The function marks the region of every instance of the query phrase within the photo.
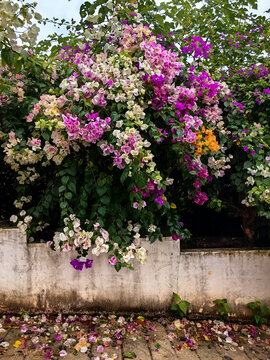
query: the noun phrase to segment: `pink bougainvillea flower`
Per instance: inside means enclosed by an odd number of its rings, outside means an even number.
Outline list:
[[[112,256],[114,257],[109,258],[109,263],[114,266],[115,264],[116,266],[117,260],[116,256]]]
[[[46,350],[46,351],[43,356],[44,359],[51,359],[52,355],[51,351],[50,350]]]
[[[63,338],[61,334],[56,334],[54,337],[55,340],[57,341],[61,341]]]
[[[118,340],[122,338],[121,337],[120,333],[116,332],[115,335],[115,336]]]
[[[89,338],[89,342],[92,343],[96,342],[97,338],[96,336],[92,336],[90,337]]]
[[[179,240],[183,239],[181,238],[183,237],[176,235],[178,234],[172,234],[172,239],[176,241]]]
[[[163,205],[165,204],[165,202],[162,198],[161,196],[157,197],[155,200],[158,204]]]
[[[100,344],[97,348],[97,352],[100,353],[104,351],[104,347],[101,345]]]
[[[196,191],[196,193],[194,197],[194,202],[198,204],[199,205],[203,205],[208,199],[207,194],[204,192],[202,192]]]

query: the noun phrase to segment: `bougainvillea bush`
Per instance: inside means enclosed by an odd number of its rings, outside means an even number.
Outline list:
[[[143,264],[147,258],[147,251],[140,244],[140,238],[147,238],[151,243],[165,235],[171,235],[174,240],[189,238],[189,232],[181,221],[181,202],[189,200],[201,206],[214,197],[213,192],[207,193],[212,183],[224,175],[232,156],[226,155],[226,144],[229,132],[224,126],[220,101],[230,94],[226,83],[214,81],[209,73],[197,63],[184,62],[184,54],[191,56],[194,51],[199,58],[208,57],[212,47],[197,37],[190,38],[185,49],[175,47],[161,34],[154,36],[150,26],[141,24],[136,3],[131,4],[127,14],[120,6],[113,10],[110,1],[107,5],[113,16],[103,25],[93,25],[95,16],[88,16],[84,24],[84,34],[78,38],[77,44],[63,48],[55,59],[55,74],[51,74],[51,89],[42,95],[22,120],[20,133],[16,128],[1,132],[6,163],[16,172],[19,196],[15,203],[18,212],[10,218],[32,241],[47,227],[53,228],[55,232],[53,239],[46,244],[56,251],[76,250],[79,256],[70,263],[78,270],[92,266],[94,260],[88,257],[108,253],[108,262],[118,270],[122,267],[132,268],[133,257]],[[22,74],[13,75],[7,66],[1,69],[2,82],[7,78],[11,85],[1,99],[3,108],[15,97],[16,101],[24,102],[24,88],[27,84]]]
[[[264,65],[260,64],[227,72],[225,79],[231,90],[225,105],[225,117],[226,125],[231,132],[231,136],[228,139],[228,145],[234,156],[232,163],[231,176],[231,184],[235,186],[239,195],[239,201],[234,204],[236,210],[242,214],[243,220],[243,229],[250,242],[254,237],[254,232],[255,220],[257,215],[268,219],[270,218],[270,129],[269,125],[270,107],[270,80],[269,71]]]

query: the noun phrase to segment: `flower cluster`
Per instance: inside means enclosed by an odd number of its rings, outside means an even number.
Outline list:
[[[270,88],[265,88],[261,91],[260,91],[257,89],[256,88],[254,92],[255,100],[260,106],[264,101],[266,101],[270,99]]]
[[[186,45],[181,48],[183,54],[188,53],[186,54],[190,54],[194,53],[194,59],[201,57],[208,58],[210,54],[210,50],[212,46],[210,43],[206,43],[203,39],[198,36],[191,36],[191,41],[190,38],[185,38],[184,40],[190,44]]]
[[[15,74],[7,67],[9,66],[1,66],[0,69],[0,83],[4,90],[1,94],[0,97],[0,107],[8,104],[15,98],[20,102],[22,102],[24,98],[25,93],[24,88],[24,75],[20,74]]]
[[[34,19],[40,22],[42,18],[39,13],[35,12],[34,7],[38,4],[24,4],[20,8],[19,4],[13,1],[7,1],[3,0],[0,4],[0,27],[4,30],[0,32],[0,40],[3,41],[6,37],[9,42],[16,51],[19,47],[18,40],[19,38],[21,42],[26,42],[32,46],[36,41],[39,30],[36,24],[32,24],[32,20]]]
[[[105,131],[110,131],[110,124],[111,120],[108,116],[105,120],[101,120],[97,112],[92,114],[86,113],[85,116],[87,119],[87,123],[82,123],[76,116],[72,117],[70,114],[67,116],[63,115],[64,125],[66,129],[69,140],[78,140],[85,141],[89,143],[97,143],[100,139]]]
[[[270,217],[269,194],[270,179],[269,178],[269,164],[268,159],[270,155],[269,148],[269,123],[267,119],[269,112],[270,89],[269,71],[262,65],[252,65],[247,68],[240,69],[230,74],[226,80],[231,86],[233,94],[229,94],[228,99],[225,103],[228,113],[224,119],[228,128],[231,130],[231,139],[232,143],[235,147],[234,161],[231,162],[232,182],[240,193],[242,198],[241,203],[248,207],[253,207],[255,212],[260,216]]]
[[[162,237],[161,228],[167,223],[174,240],[187,239],[188,233],[180,220],[181,200],[174,196],[173,176],[180,170],[187,182],[188,191],[186,197],[201,206],[211,197],[203,187],[224,174],[229,167],[224,144],[228,132],[222,119],[221,101],[229,92],[226,84],[215,81],[208,72],[195,66],[185,67],[180,60],[181,55],[175,47],[173,51],[161,44],[162,38],[154,36],[149,26],[138,23],[139,16],[128,15],[136,21],[116,22],[119,8],[107,25],[107,32],[102,25],[87,27],[84,36],[75,48],[64,47],[55,59],[61,79],[52,88],[48,94],[42,94],[24,122],[25,132],[23,136],[14,130],[4,135],[5,160],[18,175],[18,182],[31,192],[31,186],[41,190],[26,211],[31,218],[31,226],[24,227],[29,236],[35,236],[37,230],[49,221],[55,236],[48,243],[54,250],[67,252],[72,250],[78,252],[78,257],[70,263],[78,270],[92,266],[92,261],[86,257],[90,254],[97,256],[103,253],[108,254],[109,261],[117,270],[125,266],[132,268],[131,260],[135,258],[141,263],[145,263],[147,251],[139,245],[139,238],[144,237],[151,242]],[[211,46],[198,37],[193,35],[190,47],[183,52],[195,51],[195,56],[207,57]],[[41,215],[45,218],[41,224]],[[125,219],[131,219],[128,225]]]
[[[217,152],[221,149],[217,142],[216,137],[211,129],[206,129],[203,125],[202,130],[196,133],[197,137],[197,139],[195,142],[196,150],[195,154],[196,156],[200,155],[205,154],[208,149],[212,152]]]

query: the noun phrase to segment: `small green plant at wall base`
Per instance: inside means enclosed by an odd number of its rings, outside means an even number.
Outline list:
[[[178,294],[174,293],[173,294],[173,299],[174,303],[171,306],[171,310],[176,311],[180,317],[180,318],[184,317],[187,313],[188,308],[190,305],[190,303],[188,301],[182,300],[180,296]]]
[[[247,304],[248,308],[249,308],[254,311],[254,322],[255,322],[257,326],[259,326],[265,323],[267,323],[267,316],[269,316],[270,314],[270,310],[266,305],[262,305],[260,301],[255,301],[257,302],[251,302]]]
[[[231,311],[231,309],[227,301],[227,299],[217,299],[212,302],[217,305],[217,311],[220,316],[224,319],[228,319],[229,314]]]

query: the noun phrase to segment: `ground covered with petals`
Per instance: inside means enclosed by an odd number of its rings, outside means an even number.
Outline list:
[[[0,359],[56,359],[65,358],[103,360],[137,359],[144,360],[168,359],[205,360],[209,359],[222,360],[248,360],[253,359],[270,360],[270,327],[263,325],[259,328],[249,324],[239,324],[217,320],[200,320],[196,321],[166,317],[147,318],[140,314],[132,314],[125,316],[103,314],[93,315],[41,315],[31,316],[25,314],[21,315],[2,315],[0,319]]]

